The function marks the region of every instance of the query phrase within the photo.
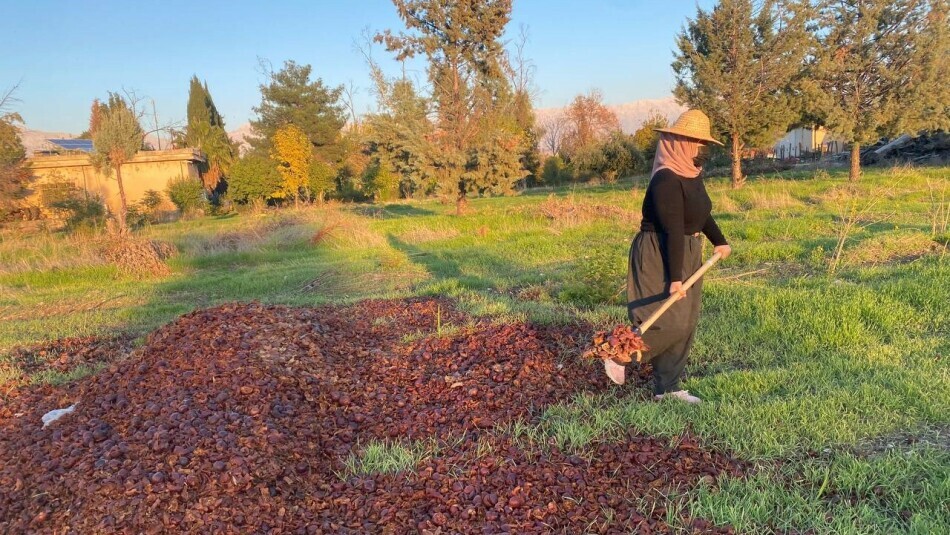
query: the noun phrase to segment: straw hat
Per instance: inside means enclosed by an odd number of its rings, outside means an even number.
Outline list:
[[[710,120],[706,114],[699,110],[690,109],[682,114],[671,127],[665,128],[657,128],[656,131],[674,134],[698,140],[710,142],[723,146],[723,144],[712,137],[711,134]]]

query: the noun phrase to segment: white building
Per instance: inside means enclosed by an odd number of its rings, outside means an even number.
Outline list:
[[[846,142],[840,137],[820,126],[803,126],[791,130],[773,146],[774,157],[779,159],[798,158],[815,153],[838,153],[846,150]]]

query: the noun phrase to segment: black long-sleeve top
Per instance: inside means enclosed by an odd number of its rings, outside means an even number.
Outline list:
[[[711,214],[712,203],[701,178],[687,179],[682,178],[669,169],[664,168],[654,174],[647,189],[642,207],[642,215],[641,230],[652,231],[665,234],[666,251],[662,251],[666,258],[671,281],[684,280],[683,265],[685,236],[701,232],[716,246],[728,244]]]

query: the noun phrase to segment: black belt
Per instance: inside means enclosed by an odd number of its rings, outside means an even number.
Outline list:
[[[702,232],[695,232],[697,233],[689,234],[685,234],[685,236],[698,238],[702,236]],[[661,234],[658,231],[650,229],[641,229],[640,232],[647,232],[657,234]]]

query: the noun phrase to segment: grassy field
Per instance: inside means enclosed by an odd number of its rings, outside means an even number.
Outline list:
[[[813,172],[754,178],[740,191],[717,179],[707,183],[719,222],[735,253],[707,276],[703,315],[685,386],[706,400],[701,406],[643,402],[640,397],[623,394],[580,398],[548,410],[539,424],[513,423],[509,433],[540,448],[550,444],[583,452],[586,446],[633,428],[643,433],[673,437],[689,429],[716,447],[731,449],[757,466],[752,476],[689,491],[675,502],[697,516],[735,525],[740,532],[807,531],[818,533],[950,533],[950,249],[950,168],[869,170],[861,183],[849,184],[844,173]],[[467,216],[456,217],[453,206],[426,201],[375,206],[339,206],[204,218],[145,228],[139,234],[177,246],[170,276],[146,278],[127,275],[103,261],[96,245],[84,236],[0,234],[0,354],[11,348],[69,336],[143,334],[189,310],[234,300],[307,305],[392,296],[439,294],[454,297],[467,312],[501,321],[567,322],[582,319],[604,326],[626,319],[621,297],[627,247],[637,227],[645,183],[636,180],[615,185],[531,191],[516,197],[472,200]],[[379,448],[351,464],[364,470],[402,469],[431,448]],[[76,379],[48,373],[33,379],[44,383]],[[11,374],[0,355],[0,384]]]

